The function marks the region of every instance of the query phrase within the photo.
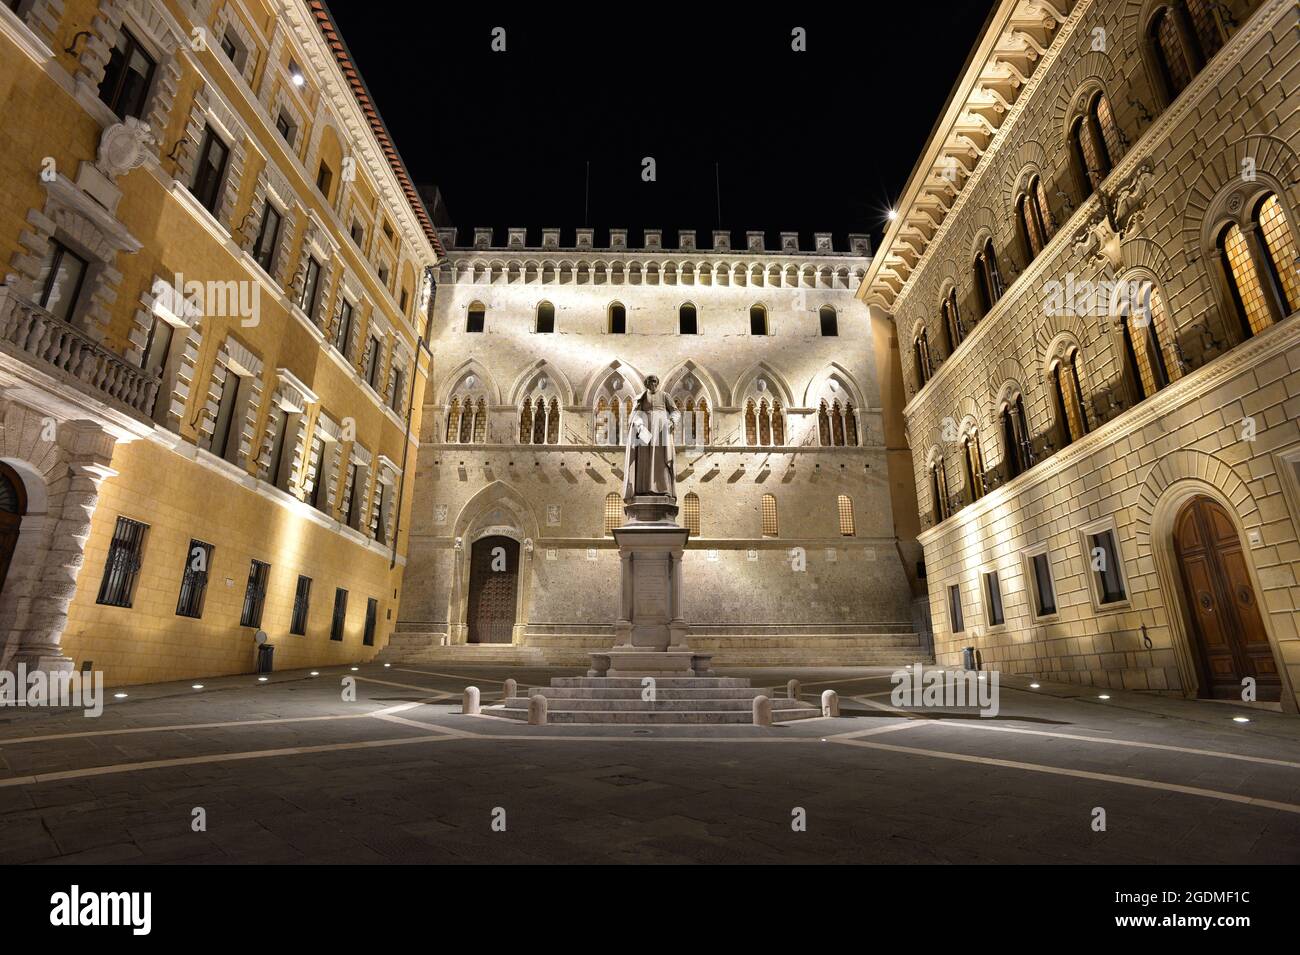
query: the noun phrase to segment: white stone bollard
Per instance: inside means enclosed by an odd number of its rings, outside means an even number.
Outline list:
[[[823,717],[837,717],[840,715],[839,708],[839,699],[836,691],[828,689],[823,692],[821,697],[822,713]]]
[[[752,719],[753,725],[760,726],[772,726],[772,714],[771,701],[767,696],[759,695],[753,699],[752,714]]]
[[[518,685],[516,680],[512,678],[508,678],[503,685],[503,701],[507,700],[518,695]]]
[[[480,689],[474,686],[467,686],[463,694],[462,713],[465,715],[478,715],[480,712]]]
[[[529,698],[528,721],[530,725],[545,725],[548,721],[548,702],[546,697],[540,694],[534,694]]]
[[[800,682],[796,679],[790,679],[787,684],[787,694],[789,699],[798,699],[800,694]]]

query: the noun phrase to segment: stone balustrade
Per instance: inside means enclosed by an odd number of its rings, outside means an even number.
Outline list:
[[[88,334],[16,294],[12,288],[0,286],[0,342],[13,347],[41,364],[51,366],[90,386],[107,397],[147,416],[152,408],[159,385],[159,380],[93,340]]]

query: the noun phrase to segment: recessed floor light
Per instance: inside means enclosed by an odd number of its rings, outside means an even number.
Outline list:
[[[391,667],[391,663],[386,663],[385,662],[384,667],[387,668]]]
[[[1036,682],[1029,684],[1030,688],[1032,688],[1036,689],[1040,688],[1040,684]]]
[[[123,699],[128,697],[128,694],[124,692],[119,692],[114,694],[114,697],[118,699]]]
[[[309,676],[315,677],[320,675],[318,671],[311,671]]]
[[[1096,698],[1103,700],[1109,700],[1110,696],[1105,694],[1101,694]]]
[[[204,688],[204,684],[193,684],[192,689],[196,690],[200,690]]]
[[[1248,723],[1252,721],[1249,718],[1242,716],[1234,716],[1232,721],[1239,723]]]
[[[350,667],[351,671],[355,672],[359,670],[359,667],[353,666],[354,667]]]
[[[261,682],[267,682],[269,678],[264,676],[260,676],[262,677],[258,677],[258,681]]]

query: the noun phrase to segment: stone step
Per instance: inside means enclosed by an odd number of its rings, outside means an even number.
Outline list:
[[[710,698],[702,699],[645,701],[638,699],[597,699],[557,697],[547,694],[548,713],[569,712],[591,712],[614,711],[623,712],[706,711],[752,711],[753,698],[745,699]],[[807,708],[808,704],[798,700],[782,699],[771,699],[773,713]],[[505,702],[506,708],[527,710],[529,699],[525,697],[510,697]]]
[[[845,634],[814,634],[779,636],[747,635],[705,636],[692,633],[688,641],[691,649],[703,652],[718,652],[727,650],[798,649],[884,649],[920,646],[922,642],[916,633],[909,631],[900,631],[895,633]],[[594,651],[608,649],[611,639],[604,634],[528,634],[523,645],[544,650],[576,649]]]
[[[669,700],[736,699],[751,700],[756,696],[762,694],[774,699],[785,698],[786,688],[715,687],[666,688],[660,682],[656,687],[657,699]],[[530,696],[538,693],[551,698],[604,700],[635,700],[641,698],[642,688],[574,687],[532,687],[518,697],[526,701]]]
[[[752,713],[748,710],[697,710],[625,711],[570,711],[548,712],[548,722],[555,724],[621,724],[644,725],[681,724],[752,724]],[[775,720],[782,722],[819,717],[820,711],[811,707],[779,711],[773,714]],[[482,713],[527,722],[527,709],[495,707],[484,707]]]
[[[655,686],[659,689],[688,689],[733,688],[752,689],[749,679],[734,677],[683,677],[655,677]],[[633,688],[639,693],[643,686],[641,677],[554,677],[551,681],[551,688],[567,688],[580,687],[598,689],[622,689]]]

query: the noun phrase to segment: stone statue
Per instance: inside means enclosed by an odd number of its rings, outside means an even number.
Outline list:
[[[676,404],[668,394],[659,391],[659,378],[650,375],[646,380],[646,388],[637,397],[629,420],[625,451],[623,500],[630,505],[638,495],[664,496],[676,502],[674,432],[681,416]]]

